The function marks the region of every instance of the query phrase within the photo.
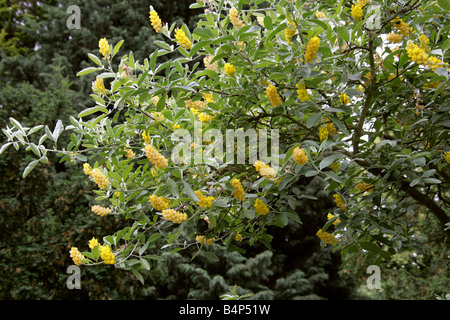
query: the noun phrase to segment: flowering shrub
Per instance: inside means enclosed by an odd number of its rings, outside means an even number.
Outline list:
[[[238,1],[196,1],[191,8],[204,8],[205,12],[195,30],[188,30],[187,26],[164,25],[153,7],[149,13],[149,24],[167,40],[155,42],[160,47],[143,61],[135,61],[132,52],[118,56],[123,41],[113,45],[104,38],[100,40],[98,50],[88,55],[95,65],[78,72],[79,77],[96,71],[92,97],[96,105],[83,111],[66,126],[59,121],[54,129],[41,126],[25,128],[11,117],[11,126],[3,130],[9,139],[0,152],[12,145],[17,149],[23,146],[38,156],[24,171],[24,178],[40,162],[46,163],[48,152],[56,152],[65,161],[80,167],[94,183],[90,184],[98,202],[91,210],[107,219],[109,214],[120,215],[131,222],[129,226],[90,244],[78,244],[92,250],[79,252],[75,247],[69,253],[75,264],[111,264],[134,272],[139,277],[140,270],[149,270],[153,247],[158,243],[162,249],[174,252],[193,246],[198,246],[198,253],[214,261],[218,258],[204,246],[221,244],[237,251],[241,241],[261,242],[270,247],[271,236],[265,232],[269,225],[285,226],[291,221],[301,222],[296,211],[302,208],[302,199],[311,197],[290,186],[303,177],[323,176],[328,182],[327,191],[336,204],[334,211],[320,213],[331,219],[316,233],[323,245],[332,245],[348,259],[356,254],[368,254],[384,260],[409,247],[420,247],[420,240],[413,233],[414,215],[420,211],[430,212],[442,225],[442,233],[449,237],[449,136],[450,120],[448,102],[444,104],[449,87],[448,51],[450,47],[447,6],[444,1],[415,2],[359,1],[350,7],[331,1],[304,2],[282,0],[275,6],[261,7],[261,1],[251,0],[244,6]],[[260,152],[255,160],[255,143],[263,140],[268,129],[279,134],[268,155]],[[71,143],[64,147],[58,146],[58,136],[70,133]],[[248,145],[233,140],[243,138],[238,129],[254,138]],[[208,222],[206,231],[197,229],[199,219]],[[223,145],[223,138],[230,132],[239,132]],[[160,56],[178,54],[175,58],[159,62]],[[43,129],[45,133],[36,141],[32,135]]]

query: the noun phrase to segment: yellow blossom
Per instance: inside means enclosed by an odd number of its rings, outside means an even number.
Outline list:
[[[162,215],[165,220],[171,221],[178,224],[186,220],[187,220],[187,214],[185,213],[180,212],[173,209],[166,209],[162,211]]]
[[[323,126],[319,127],[319,136],[320,142],[321,142],[327,139],[328,137],[328,129],[326,125],[321,125]]]
[[[391,43],[398,43],[402,41],[403,39],[403,35],[398,33],[392,33],[392,32],[387,35],[387,40]]]
[[[337,163],[334,163],[331,165],[330,166],[331,169],[336,172],[338,171],[340,166],[340,162],[335,162]]]
[[[265,203],[261,200],[260,199],[256,199],[254,206],[256,210],[257,214],[262,215],[266,215],[269,211],[269,209]]]
[[[326,16],[323,12],[319,11],[316,11],[315,14],[318,19],[322,19],[326,18]]]
[[[201,207],[207,208],[211,207],[212,203],[215,199],[214,197],[210,196],[204,196],[200,190],[196,190],[195,193],[199,199],[199,202],[197,202],[197,206],[198,205]]]
[[[229,12],[229,16],[231,23],[236,27],[234,28],[239,29],[243,27],[244,26],[244,22],[243,21],[239,19],[239,13],[236,8],[231,8]]]
[[[200,244],[206,245],[210,245],[214,242],[215,238],[211,238],[207,239],[205,236],[201,235],[197,235],[196,237],[196,241]]]
[[[96,93],[101,93],[99,94],[104,95],[106,94],[106,90],[103,79],[101,78],[97,78],[96,80],[92,82],[92,90]]]
[[[170,202],[170,200],[163,197],[159,197],[155,195],[151,195],[150,197],[149,195],[149,201],[153,207],[159,211],[163,211],[163,210],[167,209]]]
[[[352,17],[356,20],[358,21],[362,19],[363,15],[363,12],[362,7],[358,4],[354,5],[352,5],[351,12]]]
[[[448,164],[449,162],[450,164],[450,151],[448,152],[444,152],[444,158]]]
[[[406,37],[410,35],[410,33],[414,32],[412,27],[411,27],[406,23],[402,21],[402,19],[398,18],[398,17],[393,20],[394,26],[397,30],[399,32],[404,36],[406,36]]]
[[[268,165],[258,160],[253,165],[255,168],[259,173],[262,176],[269,179],[273,178],[275,174],[275,170]]]
[[[81,253],[76,247],[72,247],[70,251],[70,256],[75,264],[78,266],[82,265],[83,264],[83,260],[85,260],[85,257]]]
[[[238,179],[234,178],[231,182],[231,184],[235,189],[234,193],[233,191],[233,196],[239,200],[241,201],[245,201],[244,200],[245,193],[241,183]]]
[[[348,95],[343,92],[341,92],[340,97],[340,102],[345,105],[346,104],[350,103],[350,99],[349,99]]]
[[[411,61],[415,62],[418,64],[423,65],[427,65],[428,61],[428,54],[425,52],[426,51],[415,44],[411,41],[408,41],[408,44],[406,50]]]
[[[187,50],[192,49],[192,43],[183,30],[179,28],[178,27],[175,31],[175,37],[178,42],[183,48]]]
[[[149,14],[149,16],[151,23],[152,26],[157,33],[160,33],[163,29],[164,28],[161,20],[158,14],[152,7]]]
[[[270,85],[266,88],[266,94],[270,101],[272,106],[276,107],[280,105],[282,102],[281,98],[280,97],[277,92],[276,88],[272,84],[268,84]]]
[[[129,145],[126,145],[126,148],[124,149],[126,153],[125,157],[126,156],[129,159],[133,159],[135,156],[135,152],[133,152]]]
[[[307,100],[310,100],[310,98],[308,94],[308,92],[304,84],[302,83],[298,83],[297,85],[296,83],[297,89],[297,93],[299,100],[303,102]]]
[[[363,192],[370,190],[373,190],[374,186],[371,184],[366,183],[364,182],[360,182],[362,183],[358,183],[355,187],[357,189]]]
[[[305,62],[312,62],[316,57],[320,44],[320,40],[317,36],[313,36],[315,37],[311,38],[307,45],[307,46],[305,54]]]
[[[296,147],[293,152],[293,156],[294,160],[298,165],[302,165],[308,162],[308,158],[304,149],[297,147]]]
[[[89,245],[90,249],[94,249],[95,246],[99,245],[98,240],[94,237],[89,241]]]
[[[235,239],[236,241],[241,242],[243,240],[243,236],[241,234],[237,234],[235,237]]]
[[[327,215],[327,219],[330,220],[334,218],[336,216],[330,213]],[[340,219],[336,219],[333,223],[333,225],[336,225],[340,223],[341,222]]]
[[[231,77],[235,75],[236,71],[236,68],[230,63],[226,63],[224,67],[225,74]]]
[[[92,174],[92,170],[91,166],[87,163],[84,163],[83,166],[84,173],[87,175],[91,175]]]
[[[334,194],[335,201],[337,206],[341,209],[345,211],[347,211],[348,210],[347,205],[343,199],[339,194]]]
[[[110,54],[110,47],[108,41],[107,42],[106,38],[103,38],[99,40],[99,48],[100,54],[101,52],[104,57],[102,58],[105,59],[109,58]]]
[[[205,113],[200,113],[198,116],[200,121],[203,123],[207,123],[212,121],[214,118],[214,116],[209,115]]]
[[[96,168],[91,171],[91,175],[95,182],[98,186],[100,189],[104,189],[108,186],[109,182],[105,175],[103,174],[99,168]]]
[[[335,245],[338,241],[338,240],[334,235],[329,233],[325,231],[321,231],[323,230],[321,229],[320,228],[316,234],[321,240],[328,244]]]
[[[203,61],[206,68],[213,71],[216,71],[218,67],[217,61],[211,64],[211,62],[214,57],[210,55],[209,55],[205,57],[204,57]]]
[[[97,205],[95,205],[91,207],[92,212],[100,216],[105,216],[113,211],[109,208],[107,208]]]
[[[152,146],[152,145],[148,144],[145,147],[145,152],[146,156],[151,163],[156,166],[156,168],[160,169],[164,169],[166,168],[168,164],[168,160],[161,154]]]
[[[109,245],[103,246],[103,245],[99,247],[100,251],[100,255],[105,264],[114,264],[115,262],[115,257]]]
[[[297,30],[294,22],[291,22],[287,28],[285,30],[285,37],[288,44],[291,44],[291,40],[294,35],[295,35]]]

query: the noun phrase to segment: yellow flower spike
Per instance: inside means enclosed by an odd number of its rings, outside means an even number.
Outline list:
[[[212,61],[214,57],[210,55],[207,55],[203,60],[205,67],[210,70],[215,71],[217,70],[218,66],[218,65],[217,61],[211,64],[211,60]]]
[[[105,264],[114,264],[115,262],[115,257],[109,245],[105,245],[107,246],[101,246],[100,249],[100,255]]]
[[[105,216],[113,211],[109,208],[107,208],[97,205],[95,205],[91,207],[92,212],[100,216]]]
[[[243,240],[243,236],[241,234],[237,234],[235,237],[235,239],[236,241],[241,242]]]
[[[232,7],[229,12],[229,17],[231,22],[237,30],[241,28],[245,25],[243,21],[239,19],[239,13],[236,8]]]
[[[325,19],[326,17],[326,16],[323,12],[319,11],[316,11],[315,14],[317,19]]]
[[[339,194],[335,194],[332,196],[334,196],[336,204],[339,208],[345,211],[347,211],[348,210],[347,205],[343,199]]]
[[[104,95],[106,94],[106,90],[103,79],[101,78],[99,78],[92,82],[92,90],[96,93],[100,93],[98,94]]]
[[[358,21],[362,20],[363,16],[363,11],[362,6],[361,6],[358,4],[354,5],[352,5],[351,12],[351,14],[354,20]]]
[[[78,266],[82,265],[85,258],[76,247],[72,247],[70,251],[70,256],[75,264]]]
[[[411,61],[415,62],[420,65],[427,65],[428,63],[428,54],[425,52],[426,51],[415,44],[411,41],[408,41],[408,44],[406,50],[408,55],[411,60]]]
[[[267,215],[265,214],[269,213],[269,209],[265,203],[261,200],[260,199],[256,199],[254,206],[258,215]]]
[[[199,199],[199,202],[197,202],[197,206],[198,205],[201,207],[208,208],[212,206],[212,202],[216,199],[214,197],[210,196],[204,196],[200,190],[196,190],[195,193]]]
[[[268,84],[270,85],[266,88],[266,94],[271,103],[272,106],[275,107],[279,106],[282,102],[281,98],[280,97],[277,92],[276,88],[272,84]]]
[[[163,29],[164,28],[161,20],[159,17],[158,13],[151,7],[150,9],[149,16],[151,23],[152,26],[157,33],[160,33]]]
[[[159,197],[155,195],[151,195],[150,197],[149,195],[149,201],[154,208],[159,211],[162,211],[168,208],[170,201],[170,200],[163,197]]]
[[[181,28],[177,28],[175,31],[175,37],[178,42],[183,48],[187,50],[192,49],[192,43],[185,33]]]
[[[357,189],[363,192],[373,190],[374,186],[371,184],[366,183],[364,182],[360,182],[362,183],[358,183],[355,187]]]
[[[327,215],[327,219],[330,220],[334,218],[336,216],[330,213]],[[341,222],[340,219],[336,219],[333,223],[333,225],[336,225],[340,223]]]
[[[92,170],[91,166],[87,163],[84,163],[83,166],[84,173],[89,176],[90,175],[92,174]]]
[[[446,161],[446,162],[450,164],[450,151],[448,152],[444,152],[444,158]]]
[[[324,141],[324,140],[328,139],[328,129],[326,125],[321,125],[323,126],[319,127],[319,136],[320,142]]]
[[[402,41],[403,39],[403,35],[398,33],[389,33],[387,36],[387,40],[391,43],[398,43]]]
[[[274,178],[275,172],[275,170],[268,165],[258,160],[253,165],[260,175],[268,179],[270,179]]]
[[[305,62],[312,62],[316,57],[320,44],[320,40],[317,36],[313,36],[315,37],[311,38],[307,45],[307,46],[305,54]]]
[[[296,92],[297,92],[298,97],[300,101],[304,102],[308,100],[310,100],[310,98],[308,94],[308,92],[304,84],[305,83],[299,83],[295,85],[297,86],[297,88]]]
[[[321,240],[328,244],[334,245],[337,244],[338,240],[334,235],[322,230],[320,228],[316,234]]]
[[[224,66],[224,68],[225,74],[231,77],[233,77],[234,76],[236,72],[236,68],[230,63],[226,63]]]
[[[304,165],[308,160],[305,150],[298,147],[296,147],[293,152],[293,157],[295,162],[299,165]]]
[[[231,184],[235,189],[234,193],[233,191],[233,196],[237,199],[244,202],[245,192],[239,179],[234,178],[231,182]]]
[[[285,37],[288,44],[291,44],[291,40],[294,35],[295,35],[297,30],[296,26],[294,22],[291,22],[287,28],[285,30]]]
[[[91,250],[94,249],[95,246],[99,245],[98,241],[94,236],[89,242],[89,247]]]
[[[198,116],[200,121],[203,123],[207,123],[211,122],[214,118],[214,116],[209,115],[205,113],[200,113]]]
[[[201,235],[197,235],[196,238],[197,243],[205,245],[209,245],[213,244],[213,241],[214,243],[215,238],[211,238],[207,239],[205,236]]]
[[[145,147],[145,152],[146,156],[151,163],[157,168],[160,169],[164,169],[166,168],[168,164],[168,160],[161,154],[160,154],[152,145],[148,144]]]
[[[103,38],[99,40],[99,50],[101,54],[102,52],[103,58],[105,60],[110,57],[110,47],[108,41],[105,39],[107,38]]]
[[[185,213],[180,212],[173,209],[166,209],[162,211],[162,215],[164,219],[168,221],[172,221],[174,223],[179,224],[184,221],[187,220],[187,214]]]
[[[91,171],[91,175],[95,182],[98,186],[100,189],[104,189],[108,186],[109,182],[109,181],[99,168],[96,168]]]
[[[399,33],[406,37],[410,35],[410,33],[413,33],[414,31],[412,27],[411,27],[406,23],[402,21],[403,20],[397,17],[392,21],[393,23],[394,28],[396,28]]]
[[[340,97],[340,102],[345,105],[346,104],[350,103],[351,102],[348,96],[348,95],[343,92],[341,92]]]

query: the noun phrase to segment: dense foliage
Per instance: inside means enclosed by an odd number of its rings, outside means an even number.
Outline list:
[[[434,250],[446,250],[449,234],[450,195],[448,190],[450,154],[448,143],[449,113],[448,94],[448,4],[444,1],[368,1],[346,2],[320,1],[313,3],[298,1],[197,1],[190,8],[204,11],[196,25],[161,14],[163,6],[146,8],[139,1],[112,5],[107,14],[124,16],[125,7],[136,19],[129,19],[131,25],[111,23],[109,32],[98,27],[60,34],[48,29],[48,42],[41,44],[42,53],[55,49],[54,42],[63,46],[57,50],[62,65],[85,80],[75,80],[81,96],[72,92],[64,77],[54,80],[45,92],[23,98],[44,101],[46,93],[58,105],[84,100],[90,89],[93,103],[73,115],[38,113],[54,123],[25,120],[15,105],[6,112],[10,122],[3,131],[7,139],[0,152],[14,158],[24,147],[33,158],[23,169],[23,178],[33,179],[33,171],[59,157],[63,166],[62,182],[72,170],[85,173],[76,180],[80,190],[92,189],[91,213],[99,216],[79,221],[89,225],[88,231],[74,229],[66,240],[73,262],[92,272],[103,272],[114,265],[116,275],[128,270],[142,283],[151,283],[141,294],[153,298],[218,298],[235,284],[242,294],[253,293],[256,298],[288,299],[299,298],[350,298],[353,281],[344,268],[353,263],[360,268],[370,262],[391,269],[405,256],[432,258]],[[439,270],[437,280],[427,297],[445,294],[447,266],[443,255],[420,263]],[[2,67],[22,62],[13,44],[5,43],[12,56]],[[32,215],[50,217],[47,211],[58,209],[42,203]],[[101,12],[102,4],[82,3],[83,12]],[[78,189],[68,187],[66,198],[81,212],[73,194]],[[388,280],[384,292],[390,298],[400,298]],[[43,31],[48,26],[37,17],[31,29]],[[135,281],[127,278],[122,282],[123,294],[133,296],[126,281]],[[62,15],[62,11],[49,5],[47,14]],[[98,21],[96,14],[85,15],[87,21]],[[103,293],[103,297],[117,298],[117,292]],[[53,38],[70,35],[71,42]],[[41,60],[31,57],[48,64],[53,54]],[[10,90],[27,90],[27,84]],[[95,223],[112,227],[95,229]],[[127,29],[138,33],[127,37]],[[90,65],[81,61],[88,55]],[[14,83],[15,75],[5,74]],[[59,110],[44,102],[51,111]]]

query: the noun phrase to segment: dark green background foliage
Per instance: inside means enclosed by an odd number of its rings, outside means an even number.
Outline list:
[[[383,292],[365,291],[363,297],[357,290],[359,284],[364,287],[367,276],[365,271],[370,261],[355,260],[346,265],[347,269],[339,270],[342,258],[329,247],[321,248],[315,233],[325,223],[327,214],[334,205],[331,194],[324,191],[324,183],[318,178],[299,181],[296,187],[304,194],[315,196],[320,200],[305,201],[303,206],[296,209],[302,224],[290,222],[285,228],[274,227],[268,232],[274,236],[270,249],[261,244],[251,247],[245,241],[236,244],[242,252],[229,251],[216,244],[206,248],[220,258],[220,262],[213,262],[200,255],[191,261],[195,248],[164,255],[162,259],[152,261],[151,270],[142,274],[146,284],[141,284],[132,273],[109,266],[82,267],[82,290],[68,290],[66,268],[73,263],[68,254],[71,246],[86,247],[90,238],[105,236],[125,226],[124,218],[97,217],[89,210],[94,201],[90,183],[80,168],[58,163],[57,156],[49,155],[49,164],[39,164],[25,180],[20,176],[31,159],[23,149],[18,152],[11,147],[0,158],[0,268],[2,272],[0,283],[0,299],[218,299],[236,285],[239,295],[251,293],[253,299],[350,299],[370,296],[374,298],[433,298],[433,292],[443,290],[448,284],[442,259],[435,258],[442,254],[442,249],[433,244],[432,235],[436,228],[431,224],[425,237],[430,240],[419,257],[401,257],[381,267],[387,280],[383,282]],[[0,0],[0,7],[0,126],[4,129],[12,116],[26,126],[47,125],[53,129],[58,118],[68,125],[68,119],[90,104],[91,83],[89,77],[76,78],[75,73],[90,65],[86,53],[96,50],[100,38],[105,37],[113,44],[124,38],[123,52],[133,51],[136,60],[142,60],[150,55],[154,48],[153,41],[162,36],[154,32],[149,21],[149,2],[141,0],[123,1],[41,1],[18,1]],[[199,11],[188,10],[188,1],[166,1],[150,1],[164,22],[194,25]],[[81,8],[81,30],[70,30],[66,27],[67,7],[75,4]],[[70,138],[62,135],[62,146]],[[1,134],[0,145],[7,138]],[[156,245],[153,253],[159,253]]]

